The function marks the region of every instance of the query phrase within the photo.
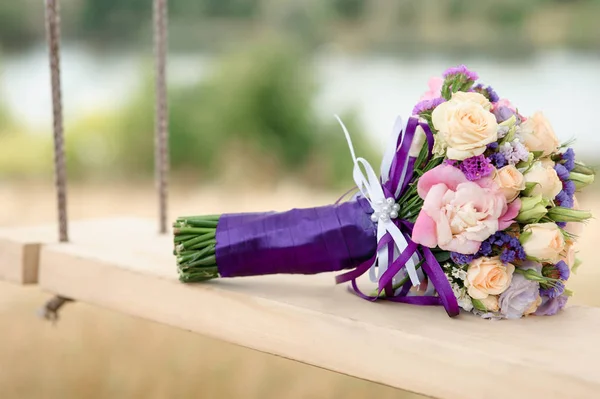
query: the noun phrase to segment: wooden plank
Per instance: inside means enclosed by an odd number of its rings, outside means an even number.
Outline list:
[[[349,294],[344,287],[334,286],[332,275],[306,276],[271,276],[221,280],[195,285],[178,283],[170,237],[159,237],[147,229],[131,235],[126,243],[116,237],[110,249],[81,244],[58,244],[44,246],[41,251],[39,284],[47,290],[126,313],[200,333],[254,349],[395,387],[439,398],[560,398],[596,398],[600,387],[600,369],[596,366],[600,353],[600,308],[572,307],[554,317],[532,317],[516,321],[489,322],[467,314],[449,320],[442,308],[420,307],[391,303],[369,303]],[[115,229],[136,230],[131,227],[115,225]]]
[[[41,245],[56,243],[58,239],[57,233],[58,229],[55,224],[40,226],[8,228],[0,228],[0,280],[21,284],[35,284],[38,280],[39,254]],[[124,238],[133,233],[142,230],[153,231],[154,223],[148,220],[132,218],[116,218],[112,219],[103,219],[71,222],[71,240],[75,243],[96,247],[113,246],[122,241],[116,238]],[[115,230],[115,226],[120,227]]]

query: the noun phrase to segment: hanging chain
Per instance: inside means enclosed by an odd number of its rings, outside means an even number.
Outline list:
[[[64,139],[60,71],[60,11],[59,0],[46,0],[45,14],[46,20],[46,29],[49,52],[53,117],[54,155],[55,184],[56,188],[58,210],[59,242],[68,242],[68,226],[66,185],[67,181],[64,148]],[[49,320],[56,321],[58,317],[58,311],[65,303],[71,301],[71,299],[57,295],[48,301],[41,310],[41,316]]]
[[[167,216],[168,184],[167,180],[169,168],[168,125],[167,89],[166,80],[167,36],[167,22],[168,17],[167,0],[154,0],[154,6],[153,10],[154,20],[154,40],[155,76],[156,102],[155,107],[155,179],[158,191],[159,203],[159,231],[164,234],[167,230]]]

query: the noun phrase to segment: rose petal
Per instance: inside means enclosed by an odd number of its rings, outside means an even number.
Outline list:
[[[433,219],[427,215],[423,210],[419,214],[414,226],[412,235],[412,239],[415,243],[423,245],[430,248],[433,248],[437,246],[437,242],[436,225]]]
[[[419,196],[424,199],[426,198],[428,193],[432,186],[443,182],[448,188],[454,191],[459,184],[468,181],[462,171],[452,166],[442,164],[427,172],[418,180],[417,189]]]

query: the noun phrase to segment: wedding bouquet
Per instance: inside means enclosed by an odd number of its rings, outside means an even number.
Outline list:
[[[478,75],[462,65],[445,71],[443,77],[430,79],[428,92],[420,99],[407,123],[397,120],[378,176],[367,161],[355,155],[349,133],[341,122],[354,163],[353,175],[358,191],[350,200],[327,206],[278,212],[180,217],[174,224],[174,250],[181,282],[196,282],[217,278],[274,274],[310,274],[347,270],[335,278],[337,283],[349,282],[353,291],[364,299],[374,301],[379,299],[421,305],[443,305],[450,316],[458,315],[460,308],[488,318],[518,318],[529,315],[553,315],[563,308],[571,293],[564,285],[580,263],[575,257],[578,227],[592,215],[579,209],[575,193],[595,180],[593,170],[576,161],[573,149],[560,144],[548,120],[539,112],[525,118],[507,99],[501,99],[491,87],[476,83]],[[365,274],[373,284],[371,292],[365,293],[356,280]]]

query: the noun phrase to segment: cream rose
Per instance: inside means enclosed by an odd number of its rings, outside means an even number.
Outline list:
[[[496,183],[504,195],[508,203],[509,203],[516,199],[521,190],[525,189],[525,180],[523,175],[514,165],[508,165],[495,172],[493,179]]]
[[[486,145],[497,140],[498,125],[494,116],[489,110],[491,105],[485,97],[478,93],[470,93],[456,92],[450,100],[439,105],[432,113],[432,121],[435,128],[439,131],[440,141],[447,149],[447,155],[449,159],[461,160],[482,154],[486,150]]]
[[[552,127],[549,122],[541,112],[537,112],[521,125],[520,134],[522,143],[531,151],[542,151],[546,156],[556,152],[560,144],[556,136]]]
[[[522,244],[526,254],[539,260],[551,263],[559,262],[561,253],[564,249],[565,245],[565,240],[561,231],[555,223],[537,223],[528,225],[522,230],[525,237]]]
[[[467,276],[465,280],[465,284],[468,293],[472,298],[480,300],[487,298],[490,295],[498,295],[505,291],[510,285],[515,266],[509,263],[503,264],[500,260],[498,256],[490,258],[488,257],[481,257],[472,261],[467,270]]]
[[[541,195],[544,199],[553,200],[562,189],[562,183],[553,167],[548,164],[545,165],[541,162],[537,162],[524,174],[525,183],[537,183],[528,195],[533,196]]]

